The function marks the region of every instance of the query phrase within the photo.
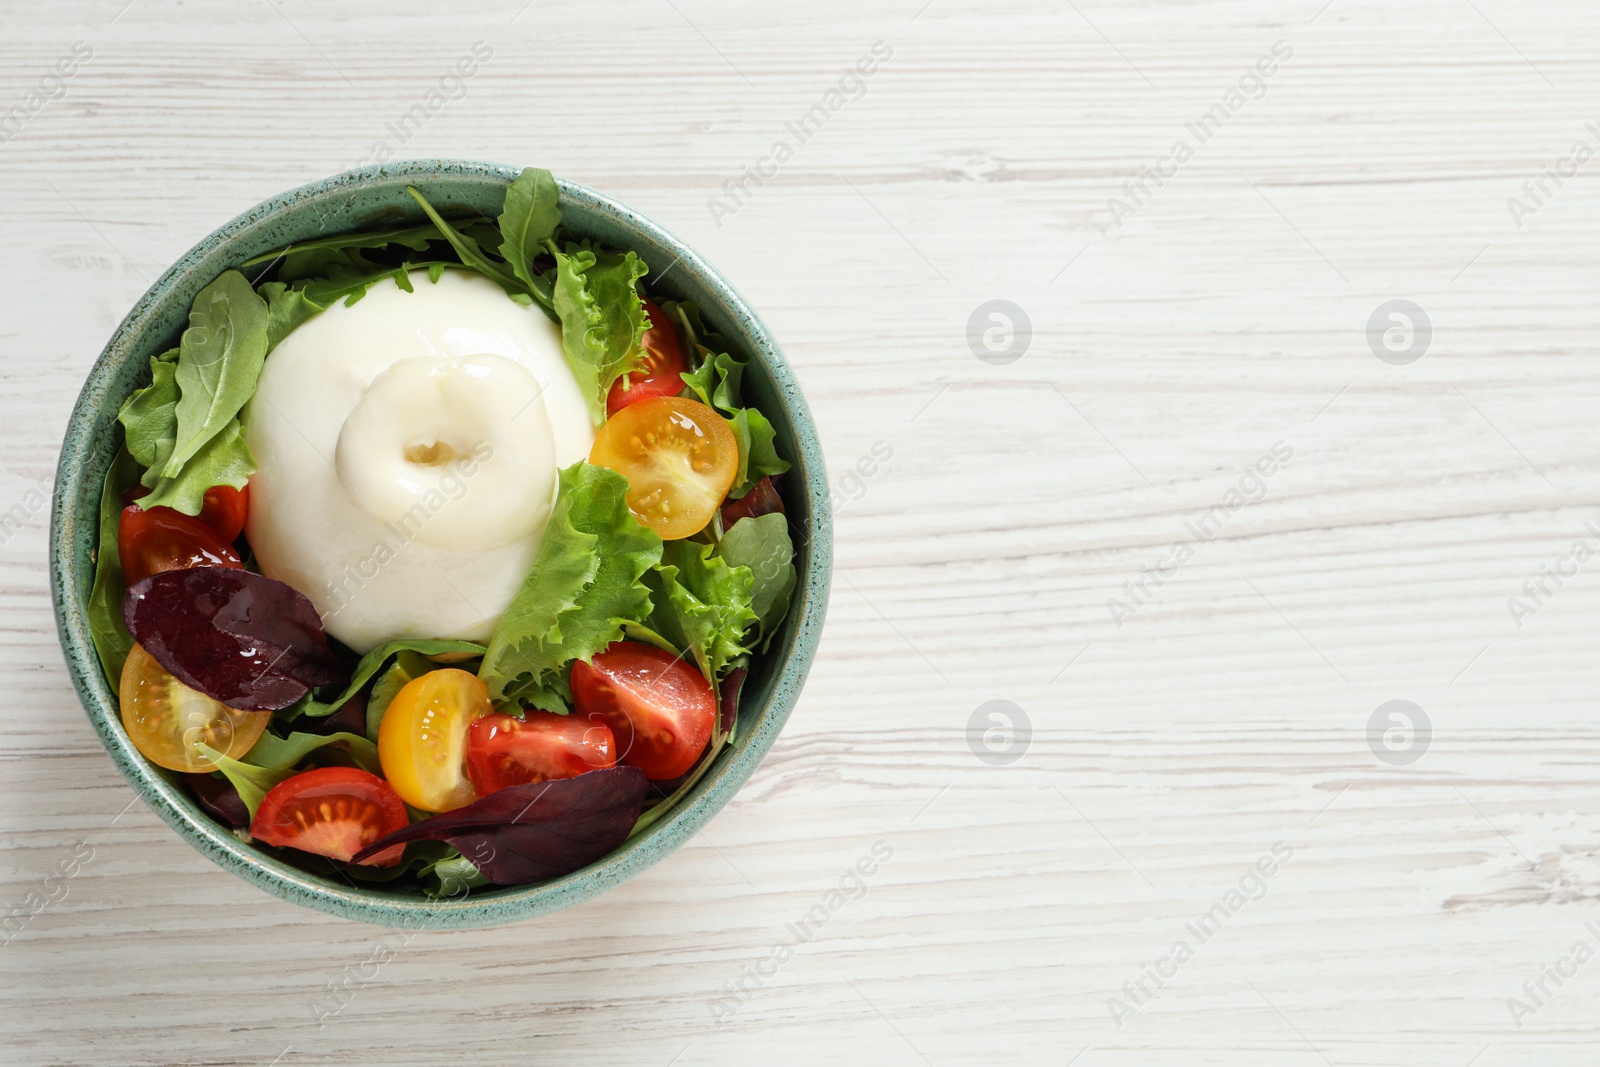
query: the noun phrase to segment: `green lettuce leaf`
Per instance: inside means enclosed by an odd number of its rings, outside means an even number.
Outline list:
[[[776,431],[761,412],[754,408],[742,408],[728,421],[738,444],[739,462],[735,483],[729,494],[732,499],[743,498],[763,477],[784,473],[790,469],[790,464],[779,456],[774,445]]]
[[[225,430],[252,395],[267,351],[268,331],[267,305],[238,271],[229,270],[199,292],[191,309],[188,328],[182,334],[175,378],[180,394],[174,412],[176,423],[175,444],[160,472],[163,478],[175,479],[208,442]]]
[[[639,342],[649,325],[636,285],[649,269],[635,253],[607,251],[588,242],[568,244],[564,252],[549,246],[557,261],[553,304],[562,326],[563,350],[587,402],[594,425],[604,423],[607,392],[616,378],[637,368],[640,363]]]
[[[267,301],[268,317],[267,329],[269,354],[293,330],[314,315],[326,309],[329,305],[316,303],[308,297],[304,289],[291,288],[281,280],[262,284],[257,291]]]
[[[690,541],[667,541],[660,562],[651,577],[660,592],[650,624],[665,637],[689,652],[714,687],[735,658],[750,652],[743,638],[758,618],[751,599],[755,576],[748,566],[730,565],[726,559],[712,554],[712,546]]]
[[[558,187],[549,170],[525,168],[508,188],[499,222],[499,231],[503,238],[498,250],[516,275],[542,304],[550,306],[554,297],[549,280],[533,269],[533,261],[545,248],[561,221]]]
[[[622,636],[625,622],[641,622],[650,616],[653,602],[641,577],[661,559],[662,539],[636,522],[626,506],[627,479],[614,471],[580,462],[561,472],[556,502],[532,570],[496,627],[479,672],[497,705],[516,707],[524,703],[552,712],[565,713],[570,696],[564,670],[575,659],[587,660]]]
[[[175,411],[179,396],[176,378],[176,349],[151,359],[152,384],[134,392],[119,410],[118,417],[124,428],[128,452],[147,470],[141,481],[148,487],[154,485],[160,478],[159,469],[170,455],[175,442]]]
[[[204,494],[212,487],[224,485],[242,489],[256,470],[254,459],[242,435],[242,428],[238,418],[233,418],[184,465],[178,477],[158,479],[148,496],[139,501],[141,507],[169,506],[189,515],[198,515],[203,507]]]
[[[330,745],[338,746],[349,755],[357,766],[372,773],[382,775],[375,743],[363,736],[347,732],[324,734],[293,732],[281,738],[269,732],[263,734],[254,746],[240,758],[240,762],[271,771],[289,770],[295,767],[313,752]]]
[[[118,523],[123,507],[121,494],[138,483],[138,463],[124,446],[119,449],[107,473],[103,484],[98,517],[98,543],[93,584],[86,606],[86,616],[97,655],[113,691],[118,690],[124,664],[134,642],[123,621],[123,604],[126,588],[117,546]]]
[[[793,560],[794,551],[786,516],[780,512],[740,519],[727,530],[716,548],[716,555],[733,568],[745,567],[752,571],[751,606],[758,624],[756,642],[764,650],[786,614],[797,576]]]
[[[440,663],[458,663],[485,654],[484,646],[473,642],[460,640],[400,639],[381,646],[369,652],[360,659],[348,684],[342,692],[327,702],[310,699],[279,712],[278,717],[288,719],[304,715],[318,718],[327,716],[342,707],[374,677],[389,659],[404,651],[412,651]]]

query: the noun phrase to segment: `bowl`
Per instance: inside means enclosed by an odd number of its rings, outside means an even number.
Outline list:
[[[424,220],[405,186],[416,185],[441,212],[498,214],[506,187],[521,169],[452,159],[394,162],[350,171],[275,196],[229,222],[193,247],[144,294],[119,326],[88,375],[67,427],[55,482],[50,541],[50,573],[59,634],[72,681],[106,751],[141,798],[193,846],[224,868],[287,900],[349,919],[409,928],[456,928],[495,925],[553,912],[595,896],[665,857],[696,833],[739,789],[767,753],[793,708],[816,650],[828,598],[831,563],[831,528],[826,475],[812,419],[791,371],[767,327],[727,281],[696,253],[656,223],[589,188],[559,180],[564,221],[575,233],[638,252],[652,269],[646,280],[652,291],[698,302],[709,323],[736,344],[750,363],[743,384],[748,400],[768,415],[776,429],[779,451],[794,464],[780,486],[796,537],[798,579],[789,615],[768,652],[753,663],[743,690],[736,741],[671,813],[605,858],[565,877],[532,886],[478,889],[461,899],[430,900],[417,891],[359,887],[306,872],[240,841],[200,809],[177,779],[143,759],[121,726],[116,692],[104,677],[93,648],[84,607],[92,582],[99,493],[118,443],[117,410],[130,393],[146,382],[149,357],[175,345],[197,292],[224,271],[271,250],[318,236]]]

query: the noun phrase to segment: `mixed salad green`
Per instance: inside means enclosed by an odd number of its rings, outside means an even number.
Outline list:
[[[499,218],[448,218],[413,187],[425,223],[310,240],[240,264],[200,290],[177,346],[150,359],[150,379],[119,410],[123,440],[104,480],[94,580],[86,605],[93,639],[131,741],[147,759],[181,777],[200,805],[241,837],[301,866],[354,881],[397,881],[434,895],[555,878],[597,860],[673,809],[734,739],[741,682],[781,629],[796,582],[793,537],[776,480],[787,470],[771,421],[742,398],[743,361],[691,303],[645,293],[649,268],[634,251],[604,247],[567,231],[554,178],[531,167],[509,184]],[[358,656],[329,633],[311,595],[263,572],[248,540],[259,519],[249,488],[257,469],[243,419],[272,352],[299,327],[335,306],[354,307],[378,285],[413,293],[449,272],[480,276],[560,326],[560,348],[595,429],[590,456],[563,469],[529,569],[484,643],[451,635],[396,637]]]

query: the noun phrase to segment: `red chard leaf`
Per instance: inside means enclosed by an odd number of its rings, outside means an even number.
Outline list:
[[[576,777],[508,787],[492,793],[458,810],[433,816],[375,841],[352,859],[358,863],[390,846],[417,840],[442,841],[459,850],[492,884],[522,885],[556,878],[577,870],[611,853],[626,840],[641,812],[648,782],[643,772],[629,765],[590,771]]]
[[[229,780],[223,777],[214,777],[208,773],[186,773],[181,776],[202,809],[224,824],[236,829],[248,828],[251,821],[248,809]]]
[[[236,709],[276,710],[293,704],[313,687],[341,683],[348,675],[331,649],[315,609],[307,598],[286,584],[249,571],[233,568],[200,567],[157,573],[129,587],[123,606],[124,621],[133,637],[162,667],[188,686]]]
[[[776,476],[766,476],[759,481],[740,499],[727,501],[721,508],[722,523],[725,529],[730,527],[741,518],[756,517],[774,512],[786,514],[783,502],[776,489]]]

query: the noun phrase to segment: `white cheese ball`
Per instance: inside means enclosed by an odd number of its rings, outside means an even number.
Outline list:
[[[539,310],[514,303],[496,284],[476,274],[448,269],[435,284],[423,270],[410,274],[413,294],[382,280],[351,308],[339,304],[301,324],[270,353],[244,417],[245,436],[259,467],[251,482],[246,533],[263,573],[291,585],[312,599],[328,632],[361,654],[398,637],[486,640],[530,569],[550,514],[558,469],[587,458],[595,436],[586,404],[562,353],[560,329]]]

